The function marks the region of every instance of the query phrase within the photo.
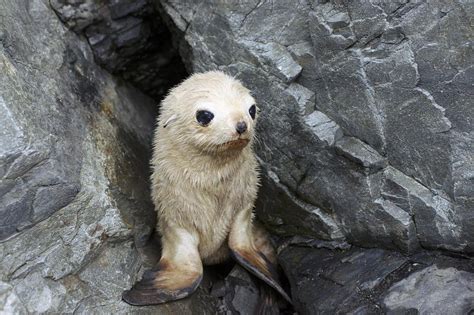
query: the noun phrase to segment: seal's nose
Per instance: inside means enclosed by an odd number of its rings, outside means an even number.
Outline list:
[[[238,122],[236,126],[236,130],[239,134],[243,134],[247,129],[247,124],[245,122],[241,121],[242,122]]]

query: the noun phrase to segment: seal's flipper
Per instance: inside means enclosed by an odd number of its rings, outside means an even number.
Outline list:
[[[262,241],[267,237],[262,233],[256,233],[257,230],[253,228],[252,221],[252,206],[240,211],[236,216],[230,230],[228,243],[232,255],[237,262],[242,266],[274,289],[292,305],[292,301],[279,283],[276,267],[276,257],[271,257],[271,252],[266,254],[270,254],[268,258],[264,255],[265,247],[263,244],[270,244]],[[274,259],[275,263],[271,263],[270,259]]]
[[[278,292],[287,301],[292,304],[292,300],[291,299],[284,290],[279,283],[275,266],[268,260],[267,260],[263,254],[256,250],[233,248],[232,251],[232,255],[237,262],[246,269],[253,274],[266,283]]]
[[[278,303],[277,292],[267,285],[262,282],[260,283],[263,284],[259,286],[260,295],[259,300],[255,314],[262,315],[271,315],[280,314],[279,304]]]
[[[123,300],[132,305],[148,305],[159,304],[184,298],[193,293],[197,288],[201,282],[203,271],[202,263],[200,257],[197,247],[197,242],[194,236],[189,232],[183,229],[169,226],[162,231],[162,243],[163,245],[162,256],[155,270],[145,272],[141,280],[134,285],[130,290],[124,292],[122,296]]]
[[[202,273],[191,272],[183,269],[179,270],[175,269],[171,271],[169,266],[168,268],[160,268],[154,271],[146,271],[141,279],[129,290],[123,292],[122,299],[129,304],[141,306],[142,305],[152,305],[159,304],[184,298],[193,293],[199,285],[202,279]]]

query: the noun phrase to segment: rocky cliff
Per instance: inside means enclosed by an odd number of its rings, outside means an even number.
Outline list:
[[[259,156],[264,167],[264,185],[258,210],[262,219],[275,231],[287,234],[300,234],[327,239],[342,239],[364,246],[379,246],[411,252],[420,247],[474,253],[473,186],[473,92],[472,2],[452,1],[373,1],[205,1],[195,5],[185,1],[156,1],[173,29],[190,72],[217,68],[232,73],[253,89],[261,111]]]
[[[88,44],[64,26],[46,1],[2,1],[0,3],[0,314],[79,313],[126,313],[136,309],[120,301],[121,293],[136,280],[147,261],[134,244],[143,246],[154,226],[155,216],[148,193],[148,166],[150,138],[154,125],[156,102],[122,81],[113,77],[94,63],[94,56]],[[195,311],[212,313],[213,303],[199,293],[189,301],[169,306],[139,309],[144,313],[191,313]],[[148,267],[156,262],[151,259]]]
[[[222,277],[212,269],[199,292],[187,300],[159,307],[133,308],[120,301],[120,294],[159,258],[159,245],[149,241],[155,218],[148,190],[150,141],[159,100],[168,88],[190,73],[218,68],[239,78],[253,91],[261,114],[257,152],[262,168],[262,184],[256,209],[258,218],[275,234],[281,263],[291,286],[297,312],[305,314],[341,312],[363,314],[405,312],[466,314],[474,310],[474,185],[473,26],[474,6],[471,1],[342,1],[255,1],[115,0],[107,3],[99,0],[0,0],[0,313],[183,313],[250,312],[259,288],[245,272],[237,268]]]

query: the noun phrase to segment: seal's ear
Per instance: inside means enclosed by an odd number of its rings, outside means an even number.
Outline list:
[[[170,122],[171,122],[177,118],[177,116],[175,115],[173,115],[167,119],[163,125],[163,128],[166,128]]]

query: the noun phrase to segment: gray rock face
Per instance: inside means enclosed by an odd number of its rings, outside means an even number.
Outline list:
[[[384,168],[387,164],[385,159],[375,150],[358,139],[353,137],[345,137],[336,143],[335,147],[337,152],[347,158],[361,165],[365,168],[372,172],[378,171]]]
[[[163,306],[136,308],[123,303],[119,295],[159,258],[157,245],[146,243],[156,220],[148,189],[148,159],[156,102],[97,67],[96,62],[157,99],[186,73],[176,53],[177,48],[189,72],[220,69],[238,77],[253,90],[261,112],[257,150],[262,168],[262,186],[257,204],[258,216],[272,232],[285,236],[298,236],[281,247],[279,257],[290,283],[297,310],[300,314],[329,313],[472,313],[474,266],[471,257],[455,258],[419,249],[440,249],[461,253],[474,254],[473,115],[472,22],[474,6],[467,1],[223,1],[121,0],[108,3],[94,0],[0,0],[0,313],[77,313],[212,314],[230,311],[248,312],[256,307],[260,293],[255,279],[236,266],[218,288],[206,276],[199,290],[188,299]],[[352,248],[348,243],[382,249]],[[174,46],[164,23],[169,26],[175,38]],[[296,246],[301,239],[306,247]]]
[[[415,273],[395,284],[390,288],[384,300],[385,305],[391,312],[398,312],[415,310],[420,314],[469,314],[474,308],[474,274],[452,268],[440,269],[435,266],[431,266]]]
[[[472,288],[474,284],[474,265],[472,260],[446,257],[437,253],[425,253],[413,256],[403,256],[397,252],[378,249],[353,248],[344,250],[332,250],[325,248],[313,248],[290,245],[281,250],[279,258],[290,282],[296,311],[300,314],[440,314],[468,314],[474,310],[474,300]]]
[[[194,4],[184,1],[153,1],[174,32],[181,55],[190,71],[220,69],[240,78],[254,93],[261,111],[258,154],[262,162],[264,179],[257,213],[268,227],[279,233],[309,235],[332,239],[344,238],[352,243],[370,247],[379,246],[412,252],[421,247],[438,248],[461,252],[474,252],[474,221],[471,213],[474,208],[473,176],[474,118],[472,58],[472,24],[469,19],[474,13],[474,6],[468,1],[260,1],[235,2],[205,1]]]
[[[13,314],[41,313],[122,314],[138,311],[143,313],[188,314],[193,312],[215,313],[213,300],[201,290],[190,299],[165,307],[133,308],[121,301],[121,293],[139,277],[145,263],[134,244],[143,245],[154,226],[155,214],[149,196],[148,174],[149,146],[154,122],[155,102],[129,86],[118,82],[95,64],[93,54],[88,44],[69,31],[55,15],[46,0],[0,1],[0,248],[0,313]]]
[[[238,265],[236,265],[224,280],[213,285],[213,289],[212,293],[213,295],[222,299],[221,313],[227,312],[233,314],[254,314],[256,309],[258,308],[259,298],[259,288],[256,282],[257,280],[250,275],[247,271]]]
[[[299,235],[328,240],[343,240],[344,237],[339,227],[330,214],[326,213],[321,209],[300,200],[289,191],[288,188],[281,184],[275,173],[268,171],[262,179],[262,188],[260,192],[261,196],[257,202],[257,207],[261,209],[260,219],[264,221],[271,230],[281,235],[289,236],[294,235]]]
[[[313,249],[297,247],[288,247],[280,255],[283,267],[290,281],[296,310],[301,314],[340,313],[349,313],[362,307],[368,311],[364,313],[381,313],[378,303],[372,302],[364,297],[371,294],[383,281],[388,276],[406,263],[406,259],[399,254],[378,249],[364,250],[351,249],[347,252],[341,252],[324,249]]]
[[[14,291],[12,286],[4,282],[0,282],[0,301],[3,301],[0,304],[0,311],[5,314],[26,314],[27,312],[25,307]]]
[[[141,0],[137,1],[125,0],[106,2],[98,0],[51,0],[50,4],[63,22],[78,34],[86,37],[92,49],[96,62],[112,73],[123,78],[157,100],[161,99],[168,89],[182,80],[186,72],[177,52],[171,41],[171,35],[157,14],[148,0]]]

